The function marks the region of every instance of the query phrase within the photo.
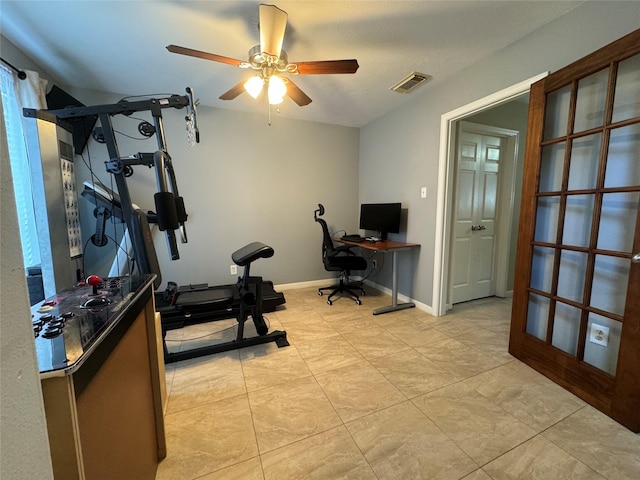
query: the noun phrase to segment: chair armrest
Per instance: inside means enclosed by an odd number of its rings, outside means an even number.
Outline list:
[[[335,252],[338,253],[345,253],[353,255],[355,255],[355,253],[351,250],[355,247],[354,246],[348,245],[339,245],[341,246],[334,247]]]

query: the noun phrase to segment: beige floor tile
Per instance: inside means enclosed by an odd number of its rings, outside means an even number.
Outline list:
[[[338,335],[338,332],[318,314],[317,318],[312,320],[308,318],[304,321],[298,321],[286,323],[287,336],[291,344],[296,344],[326,338]]]
[[[607,478],[619,480],[628,480],[640,478],[640,435],[632,432],[592,407],[587,406],[553,426],[543,433],[545,437]]]
[[[323,339],[297,344],[296,347],[310,370],[315,374],[321,373],[329,370],[357,363],[365,359],[354,347],[341,336],[336,336]]]
[[[312,374],[296,348],[292,346],[278,348],[274,342],[239,350],[245,384],[248,392],[277,385],[308,376]]]
[[[479,467],[461,450],[416,407],[410,402],[404,402],[346,424],[349,431],[380,480],[417,479],[445,479],[458,480]]]
[[[249,398],[259,449],[261,453],[267,452],[318,433],[322,432],[341,424],[340,418],[314,378],[307,377],[284,384],[249,393]]]
[[[442,332],[452,337],[476,330],[478,327],[469,319],[457,316],[447,315],[446,316],[438,318],[437,322],[434,323],[433,327]]]
[[[492,402],[461,382],[413,399],[414,404],[419,408],[466,453],[479,465],[483,465],[536,435],[536,432],[514,418]]]
[[[177,362],[168,400],[167,413],[172,413],[212,402],[246,393],[246,389],[238,351],[231,351],[218,354],[191,359]]]
[[[404,396],[400,391],[372,366],[367,361],[317,375],[316,379],[341,418],[344,423],[406,400]]]
[[[237,323],[236,319],[232,318],[211,322],[189,325],[181,329],[183,334],[180,346],[180,351],[231,341],[236,338],[237,327]]]
[[[412,318],[407,312],[415,309],[403,309],[405,310],[394,311],[377,315],[372,315],[372,321],[381,328],[386,328],[392,325],[396,325],[397,323],[405,321]],[[372,311],[377,308],[391,305],[392,301],[390,297],[386,297],[384,301],[380,301],[376,306],[372,305],[370,311],[371,315]]]
[[[278,320],[285,328],[290,324],[299,322],[306,323],[311,323],[320,319],[321,321],[322,316],[308,305],[292,308],[288,308],[281,310],[275,312],[275,316]]]
[[[198,478],[198,480],[264,480],[262,465],[259,457],[255,457],[250,459],[215,472]]]
[[[531,369],[521,367],[517,365],[508,364],[466,380],[465,384],[473,388],[482,395],[497,404],[513,416],[526,424],[537,432],[540,432],[570,415],[585,405],[583,401]]]
[[[170,394],[171,389],[173,382],[173,381],[175,374],[175,370],[177,365],[176,363],[172,363],[170,364],[166,364],[165,367],[165,380],[167,395],[168,397]]]
[[[371,359],[370,363],[375,367],[408,398],[412,398],[435,390],[462,380],[462,378],[440,367],[414,349],[408,349],[387,356]]]
[[[508,332],[499,332],[487,329],[476,330],[454,337],[459,341],[472,348],[502,363],[507,363],[516,359],[508,353],[508,349],[509,337]]]
[[[190,480],[257,456],[258,452],[251,412],[246,394],[171,414],[165,417],[168,456],[160,463],[156,480]]]
[[[531,368],[507,355],[511,300],[484,299],[458,305],[445,317],[434,317],[416,308],[374,316],[371,310],[391,303],[390,295],[368,288],[362,307],[342,298],[329,307],[314,287],[286,291],[287,304],[266,315],[272,329],[288,330],[291,346],[280,349],[271,343],[166,365],[166,377],[169,403],[166,417],[168,456],[159,466],[157,480],[389,479],[398,480],[423,478],[477,480],[544,479],[626,480],[640,478],[640,436],[633,434]],[[186,347],[189,338],[192,346],[235,338],[235,318],[167,332],[171,351]],[[251,319],[245,324],[247,337],[256,333]],[[544,432],[527,440],[531,432]]]
[[[481,469],[479,469],[474,472],[464,477],[460,480],[492,480],[490,476]]]
[[[324,316],[325,314],[332,313],[344,313],[353,312],[366,313],[371,311],[372,306],[367,303],[368,299],[361,297],[361,305],[356,304],[354,300],[347,296],[341,297],[337,296],[332,299],[332,305],[328,305],[327,302],[328,294],[326,294],[321,297],[316,295],[316,299],[308,302],[315,311]]]
[[[323,315],[324,320],[328,322],[336,331],[342,334],[347,334],[354,331],[360,331],[369,328],[376,323],[373,322],[373,315],[369,312],[363,312],[359,310],[357,311],[346,311],[327,314]]]
[[[537,436],[483,467],[484,471],[494,480],[604,480],[599,474],[543,437]]]
[[[344,335],[344,338],[359,352],[367,359],[372,359],[378,357],[387,355],[410,348],[409,345],[387,331],[379,327],[373,326],[364,330],[354,332]]]
[[[465,378],[471,377],[500,366],[501,362],[478,351],[464,344],[456,339],[452,338],[424,346],[417,347],[416,350],[431,360],[440,367],[460,377]]]
[[[385,329],[390,333],[397,337],[404,342],[413,347],[430,344],[450,338],[447,334],[440,331],[433,327],[433,322],[428,319],[407,317],[405,320],[389,325]]]
[[[351,480],[377,480],[376,476],[349,434],[344,426],[340,426],[262,455],[262,459],[265,476],[265,480]]]

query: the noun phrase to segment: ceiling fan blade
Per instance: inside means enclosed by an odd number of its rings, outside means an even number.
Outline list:
[[[287,95],[296,103],[300,106],[305,106],[312,102],[312,99],[305,94],[302,90],[289,79],[288,78],[287,87]]]
[[[279,57],[281,52],[288,16],[286,12],[273,5],[260,4],[259,9],[259,24],[261,52]]]
[[[245,91],[244,85],[245,81],[242,81],[224,93],[219,97],[219,99],[224,100],[233,100]]]
[[[204,59],[237,66],[244,62],[240,60],[232,58],[201,51],[179,46],[175,45],[169,45],[165,48],[170,52]]]
[[[306,62],[296,62],[298,69],[298,73],[302,75],[313,74],[353,74],[358,70],[359,66],[356,59],[351,59],[347,60],[312,61]]]

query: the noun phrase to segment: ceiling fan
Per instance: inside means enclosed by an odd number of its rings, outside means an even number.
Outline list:
[[[219,97],[223,100],[233,100],[246,90],[253,98],[257,98],[261,91],[266,85],[270,105],[279,105],[283,100],[285,94],[301,107],[307,105],[313,101],[290,79],[282,74],[297,75],[324,74],[354,74],[359,67],[356,59],[342,60],[312,61],[289,63],[287,53],[282,47],[288,16],[286,12],[273,5],[259,4],[259,20],[260,44],[253,47],[249,50],[248,61],[245,61],[170,44],[166,47],[170,52],[228,64],[255,71],[254,76],[237,84]]]

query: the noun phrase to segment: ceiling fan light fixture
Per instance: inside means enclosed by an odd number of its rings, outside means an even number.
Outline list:
[[[254,99],[258,97],[262,90],[264,84],[264,80],[259,76],[252,76],[244,83],[244,87],[248,94],[254,98]]]
[[[268,78],[268,96],[270,104],[274,105],[281,104],[287,91],[286,86],[283,80],[278,76],[274,75]]]

